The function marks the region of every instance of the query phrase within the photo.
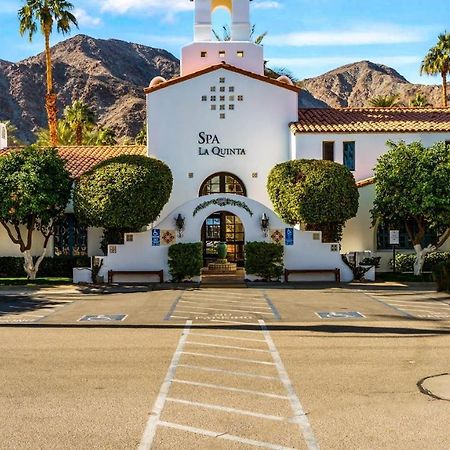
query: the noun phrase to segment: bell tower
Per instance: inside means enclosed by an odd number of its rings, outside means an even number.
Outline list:
[[[186,75],[216,64],[225,63],[260,75],[264,74],[264,60],[262,46],[255,44],[251,41],[250,0],[189,0],[195,2],[194,41],[182,49],[182,60],[181,67],[182,75]],[[231,16],[231,41],[217,41],[213,35],[212,24],[212,15],[217,8],[225,8]]]

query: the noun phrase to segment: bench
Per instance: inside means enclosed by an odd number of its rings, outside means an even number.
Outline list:
[[[334,269],[297,269],[299,270],[291,269],[285,269],[284,274],[284,278],[285,282],[288,282],[289,275],[292,274],[318,274],[327,273],[334,274],[335,280],[338,283],[340,283],[340,271],[339,267]]]
[[[139,275],[155,275],[159,276],[160,282],[160,283],[164,283],[163,270],[155,271],[122,271],[120,270],[116,271],[110,270],[109,272],[108,270],[108,284],[112,284],[114,275],[132,275],[136,274]]]

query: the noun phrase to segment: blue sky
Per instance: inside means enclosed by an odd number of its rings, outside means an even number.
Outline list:
[[[264,42],[265,55],[271,67],[287,67],[300,79],[316,76],[341,65],[366,59],[393,67],[413,83],[439,83],[441,79],[419,75],[420,62],[429,48],[435,44],[438,34],[450,29],[450,1],[443,0],[253,0],[252,5],[252,22],[256,24],[258,32],[268,31],[268,35]],[[99,38],[114,38],[166,49],[179,57],[180,47],[191,40],[193,19],[192,4],[189,0],[72,0],[81,27],[72,34],[82,33]],[[18,35],[17,12],[24,0],[0,0],[1,9],[0,24],[0,59],[17,61],[42,51],[43,41],[38,37],[30,44],[27,39]],[[214,17],[216,28],[220,28],[227,16],[219,10]],[[64,38],[55,34],[52,39],[52,44]]]

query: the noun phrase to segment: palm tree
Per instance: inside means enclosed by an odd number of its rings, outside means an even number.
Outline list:
[[[50,42],[50,36],[56,23],[58,33],[66,34],[70,32],[72,24],[78,27],[77,18],[70,12],[74,6],[69,2],[65,0],[25,0],[25,5],[18,11],[19,25],[19,31],[22,36],[27,33],[31,42],[34,35],[37,31],[39,26],[45,40],[46,74],[46,82],[47,86],[46,97],[46,107],[52,146],[58,145],[57,126],[57,108],[56,104],[57,98],[53,88],[53,79],[51,55]]]
[[[68,127],[65,121],[59,120],[57,123],[57,132],[58,144],[66,146],[75,145],[75,135],[73,130]],[[41,147],[47,147],[52,146],[52,140],[48,129],[41,128],[37,131],[36,136],[36,144]]]
[[[429,102],[427,97],[423,94],[419,92],[410,100],[409,105],[412,107],[419,107],[423,108],[432,106]]]
[[[68,128],[71,128],[75,133],[75,141],[77,145],[83,145],[83,132],[85,129],[90,130],[95,124],[95,116],[91,109],[84,103],[80,100],[75,100],[72,105],[65,108],[64,113],[64,120]]]
[[[369,104],[374,107],[394,107],[403,106],[401,102],[398,101],[400,95],[396,94],[392,94],[394,95],[384,95],[386,96],[380,95],[369,99]]]
[[[116,135],[114,131],[110,128],[100,128],[97,130],[97,134],[96,145],[116,145],[117,143]]]
[[[222,28],[223,37],[221,38],[218,32],[217,32],[213,29],[212,31],[215,38],[219,41],[231,41],[232,37],[232,34],[229,26],[225,24]],[[267,31],[255,37],[254,37],[256,29],[256,25],[253,25],[251,29],[250,36],[250,38],[253,42],[254,43],[258,45],[262,45],[262,42],[267,35],[268,33]]]
[[[430,75],[441,75],[442,79],[442,103],[444,108],[448,108],[447,89],[447,75],[450,74],[450,33],[446,33],[438,35],[438,41],[436,45],[430,49],[422,62],[420,73],[424,73]]]
[[[135,144],[138,145],[147,145],[147,131],[146,126],[144,126],[135,137]]]

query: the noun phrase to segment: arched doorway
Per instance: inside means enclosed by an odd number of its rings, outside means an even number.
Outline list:
[[[226,211],[222,211],[211,214],[205,221],[202,227],[202,240],[204,248],[204,265],[206,266],[210,263],[214,262],[218,259],[217,250],[217,243],[226,241],[228,253],[228,261],[236,263],[239,267],[243,267],[244,263],[244,255],[245,233],[243,224],[239,217],[232,213]]]
[[[224,193],[245,196],[247,195],[246,189],[244,183],[236,176],[230,173],[226,172],[221,172],[212,175],[205,180],[200,187],[199,196],[204,196],[212,194]]]

